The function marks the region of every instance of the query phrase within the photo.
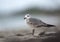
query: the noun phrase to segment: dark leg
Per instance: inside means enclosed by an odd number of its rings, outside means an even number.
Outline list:
[[[34,35],[35,29],[32,30],[32,35]]]

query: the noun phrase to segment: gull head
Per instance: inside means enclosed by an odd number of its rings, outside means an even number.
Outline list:
[[[30,14],[26,14],[24,18],[24,19],[28,19],[32,17],[31,16]]]

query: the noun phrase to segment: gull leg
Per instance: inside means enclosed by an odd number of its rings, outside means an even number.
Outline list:
[[[32,30],[32,35],[34,35],[35,29]]]

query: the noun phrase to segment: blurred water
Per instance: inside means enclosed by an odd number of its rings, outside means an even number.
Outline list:
[[[25,23],[24,19],[24,15],[19,15],[21,16],[17,16],[11,17],[11,16],[6,18],[0,19],[0,30],[16,30],[23,29],[27,29],[28,27]],[[58,16],[56,16],[52,15],[54,16],[50,15],[44,15],[40,14],[42,15],[36,15],[38,14],[34,15],[35,14],[31,15],[35,18],[39,18],[40,19],[46,23],[55,25],[59,25],[60,23],[59,24],[59,19],[60,17]]]

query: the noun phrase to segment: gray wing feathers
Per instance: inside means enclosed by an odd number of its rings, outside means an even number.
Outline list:
[[[31,25],[32,25],[36,27],[55,27],[55,25],[53,25],[47,24],[40,20],[35,18],[30,18],[28,23]]]
[[[34,18],[30,18],[29,21],[31,24],[37,26],[45,25],[47,24],[38,19]]]

